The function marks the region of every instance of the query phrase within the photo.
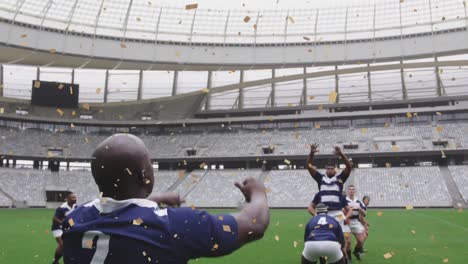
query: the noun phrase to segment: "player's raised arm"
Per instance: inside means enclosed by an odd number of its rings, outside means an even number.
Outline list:
[[[180,196],[180,195],[174,192],[165,192],[163,193],[150,195],[147,199],[155,202],[159,204],[159,205],[162,204],[166,205],[170,207],[178,207],[185,202]]]
[[[349,178],[352,168],[352,163],[342,151],[340,147],[336,145],[335,147],[334,145],[334,154],[341,158],[345,164],[346,167],[345,168],[341,174],[342,176],[343,184]]]
[[[315,143],[310,145],[310,152],[307,159],[306,167],[313,179],[318,183],[320,183],[322,177],[321,176],[318,172],[316,168],[313,164],[313,161],[315,153],[319,151],[318,148],[318,144]]]
[[[248,204],[241,212],[233,214],[234,217],[238,225],[239,242],[241,246],[245,244],[262,238],[269,224],[269,211],[265,189],[264,184],[252,178],[248,178],[242,183],[236,183],[235,185],[243,194]]]

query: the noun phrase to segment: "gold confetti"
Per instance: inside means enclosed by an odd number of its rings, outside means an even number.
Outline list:
[[[60,89],[60,90],[64,88],[64,85],[63,84],[59,84],[58,89]]]
[[[69,87],[70,95],[73,95],[73,87],[71,86]]]
[[[309,100],[314,100],[315,98],[315,96],[309,96]]]
[[[398,146],[394,145],[392,145],[392,150],[394,151],[398,151],[399,150]]]
[[[225,218],[221,215],[217,217],[219,218],[218,219],[221,221],[225,220],[223,219]]]
[[[382,211],[378,211],[377,214],[378,217],[380,217],[384,214],[383,213]]]
[[[194,206],[192,203],[191,208],[192,210],[196,210],[195,204]]]
[[[242,20],[246,23],[247,23],[252,19],[248,16],[247,16]]]
[[[133,225],[137,225],[137,226],[141,225],[144,221],[140,218],[136,218],[138,219],[134,219],[132,222]]]
[[[411,112],[409,112],[405,115],[407,115],[407,119],[408,117],[409,119],[413,117],[411,116],[413,116]]]
[[[34,88],[40,88],[40,84],[41,85],[40,81],[34,81]]]
[[[96,88],[96,94],[100,94],[102,89],[100,88]]]
[[[385,259],[388,259],[394,256],[390,253],[387,253],[383,255]]]
[[[202,170],[206,165],[206,162],[205,164],[204,162],[200,164],[199,166]]]
[[[385,165],[386,168],[390,168],[391,167],[391,163],[388,163],[388,161]]]
[[[292,164],[291,163],[288,159],[284,159],[284,163],[288,165]]]
[[[298,244],[297,240],[296,242],[295,240],[293,243],[294,248],[297,248]]]
[[[223,225],[223,231],[227,232],[231,232],[231,229],[229,225]]]
[[[332,91],[331,93],[330,91],[329,100],[331,103],[336,103],[338,93],[337,95],[336,91]]]
[[[84,141],[87,143],[89,143],[89,139],[86,137],[85,136]]]
[[[201,90],[203,93],[209,93],[209,89],[207,88],[205,88]]]
[[[72,226],[73,228],[74,224],[75,224],[73,219],[71,217],[68,221],[68,222],[71,228]]]
[[[90,249],[94,248],[93,247],[93,240],[89,239],[90,240],[86,240],[85,244],[85,248]]]
[[[178,172],[178,178],[180,179],[184,178],[185,174],[185,172],[181,170],[181,171]]]
[[[49,49],[49,53],[54,54],[58,51],[57,50],[53,48],[51,49]]]
[[[384,128],[388,128],[390,125],[387,121],[386,123],[385,121]]]
[[[412,205],[406,205],[405,209],[406,207],[406,210],[413,210],[414,208],[414,206]]]
[[[292,16],[288,16],[288,20],[290,23],[295,24],[295,20]]]
[[[265,193],[270,193],[271,191],[271,189],[267,188],[265,188]]]
[[[72,122],[70,125],[71,128],[75,128],[75,126]]]
[[[4,107],[0,108],[0,114],[4,114],[4,108],[2,108]]]
[[[440,112],[436,112],[437,115],[441,116],[443,114]]]
[[[127,47],[126,44],[127,43],[121,42],[120,46],[122,47],[120,48],[126,48]]]
[[[367,133],[367,128],[362,128],[361,131],[363,134]]]
[[[313,50],[310,48],[308,50],[309,53],[312,53]],[[312,97],[314,98],[313,95]]]
[[[321,126],[320,123],[316,123],[315,126],[316,129],[320,129]]]
[[[253,218],[252,221],[253,224],[256,224],[257,220],[256,218]]]
[[[414,236],[416,233],[416,231],[415,230],[411,230],[411,232]]]
[[[281,240],[280,239],[278,235],[275,235],[275,240],[277,241]]]
[[[83,103],[82,106],[85,110],[90,110],[90,105],[87,103]]]
[[[71,115],[74,116],[76,116],[76,111],[72,111]]]
[[[181,55],[181,52],[177,51],[176,50],[175,55],[178,59]]]
[[[323,111],[323,105],[320,104],[318,107],[319,112],[320,111]]]
[[[217,250],[219,247],[219,245],[215,243],[213,246],[213,250]]]
[[[140,22],[141,20],[141,18],[140,17],[136,17],[136,21]]]
[[[19,37],[24,38],[25,38],[29,35],[26,34],[23,34]]]
[[[438,126],[437,125],[436,130],[438,133],[442,132],[443,128],[444,127]]]
[[[127,173],[131,176],[132,174],[131,170],[128,168],[126,168]]]
[[[56,110],[59,115],[61,116],[65,115],[64,114],[63,110],[62,110],[58,108]]]
[[[446,259],[443,259],[443,263],[448,263],[449,262],[448,258],[444,258]]]
[[[198,7],[198,3],[193,3],[195,4],[189,4],[185,6],[185,10],[190,10],[197,9]]]

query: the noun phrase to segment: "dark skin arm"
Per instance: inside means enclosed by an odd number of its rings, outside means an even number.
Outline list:
[[[168,206],[171,207],[180,207],[181,204],[185,202],[180,196],[179,194],[172,192],[165,192],[163,193],[150,195],[147,199],[155,202],[159,204],[163,204]]]
[[[317,183],[319,183],[321,179],[317,178],[316,177],[317,170],[315,166],[313,165],[313,161],[315,153],[319,151],[318,148],[318,144],[314,144],[316,143],[310,145],[310,152],[307,159],[306,167],[309,172],[309,173],[314,179]]]
[[[344,222],[347,226],[350,222],[350,219],[352,215],[352,209],[348,206],[347,206],[343,209],[344,211],[345,215],[345,219]]]
[[[242,183],[235,183],[235,185],[243,194],[248,204],[243,210],[237,213],[232,216],[236,219],[238,226],[239,239],[240,247],[248,243],[262,238],[269,224],[269,219],[270,219],[266,193],[264,184],[252,178],[248,178]]]
[[[53,221],[61,225],[63,222],[63,221],[54,216],[53,219]]]
[[[340,147],[338,146],[334,146],[334,154],[341,158],[345,164],[346,168],[344,169],[342,173],[343,177],[343,184],[349,178],[352,168],[352,163],[342,151]]]
[[[313,216],[317,215],[316,214],[315,205],[316,204],[312,203],[308,206],[307,211]]]

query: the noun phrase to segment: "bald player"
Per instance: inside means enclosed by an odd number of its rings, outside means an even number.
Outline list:
[[[63,225],[64,257],[65,263],[142,263],[181,264],[200,257],[215,257],[229,254],[248,243],[262,238],[269,223],[269,213],[264,185],[250,177],[242,183],[234,184],[245,196],[247,204],[242,211],[234,214],[214,215],[190,208],[173,208],[161,209],[155,202],[146,199],[153,190],[154,178],[149,152],[141,140],[131,134],[116,134],[103,141],[93,153],[92,172],[95,181],[103,195],[102,199],[97,199],[78,208],[66,218]]]

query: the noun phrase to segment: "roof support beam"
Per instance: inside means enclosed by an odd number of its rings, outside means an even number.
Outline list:
[[[206,96],[205,109],[206,110],[210,110],[211,108],[211,99],[212,93],[211,95],[212,81],[212,76],[213,72],[212,71],[208,71],[207,89],[209,90]]]
[[[4,91],[4,68],[3,64],[0,64],[0,97],[3,97]]]
[[[238,105],[238,109],[243,109],[244,107],[244,91],[242,87],[239,88]],[[240,73],[240,84],[241,86],[244,82],[244,70],[241,70]]]
[[[338,67],[339,66],[335,65],[335,90],[336,94],[337,94],[335,103],[339,103],[340,99],[339,88],[339,82]]]
[[[139,80],[138,87],[137,100],[142,100],[143,86],[143,70],[140,70],[139,73]]]
[[[402,96],[403,100],[407,100],[408,98],[407,90],[405,80],[404,69],[403,65],[403,61],[401,59],[400,64],[401,66],[400,71],[402,87]]]
[[[303,78],[303,84],[302,99],[300,103],[303,106],[307,105],[308,100],[307,89],[307,79],[305,78]],[[305,66],[303,69],[303,73],[305,74],[307,73],[307,69]]]
[[[276,84],[274,81],[271,85],[271,94],[270,103],[270,107],[275,107],[276,105]],[[272,69],[272,78],[274,79],[276,76],[276,70],[274,69]]]
[[[108,94],[109,90],[108,92],[109,76],[109,70],[106,70],[105,75],[104,93],[104,103],[107,103],[108,101]]]
[[[174,71],[173,87],[172,88],[172,96],[173,96],[177,95],[178,81],[178,72],[180,71],[175,70],[177,71]]]

